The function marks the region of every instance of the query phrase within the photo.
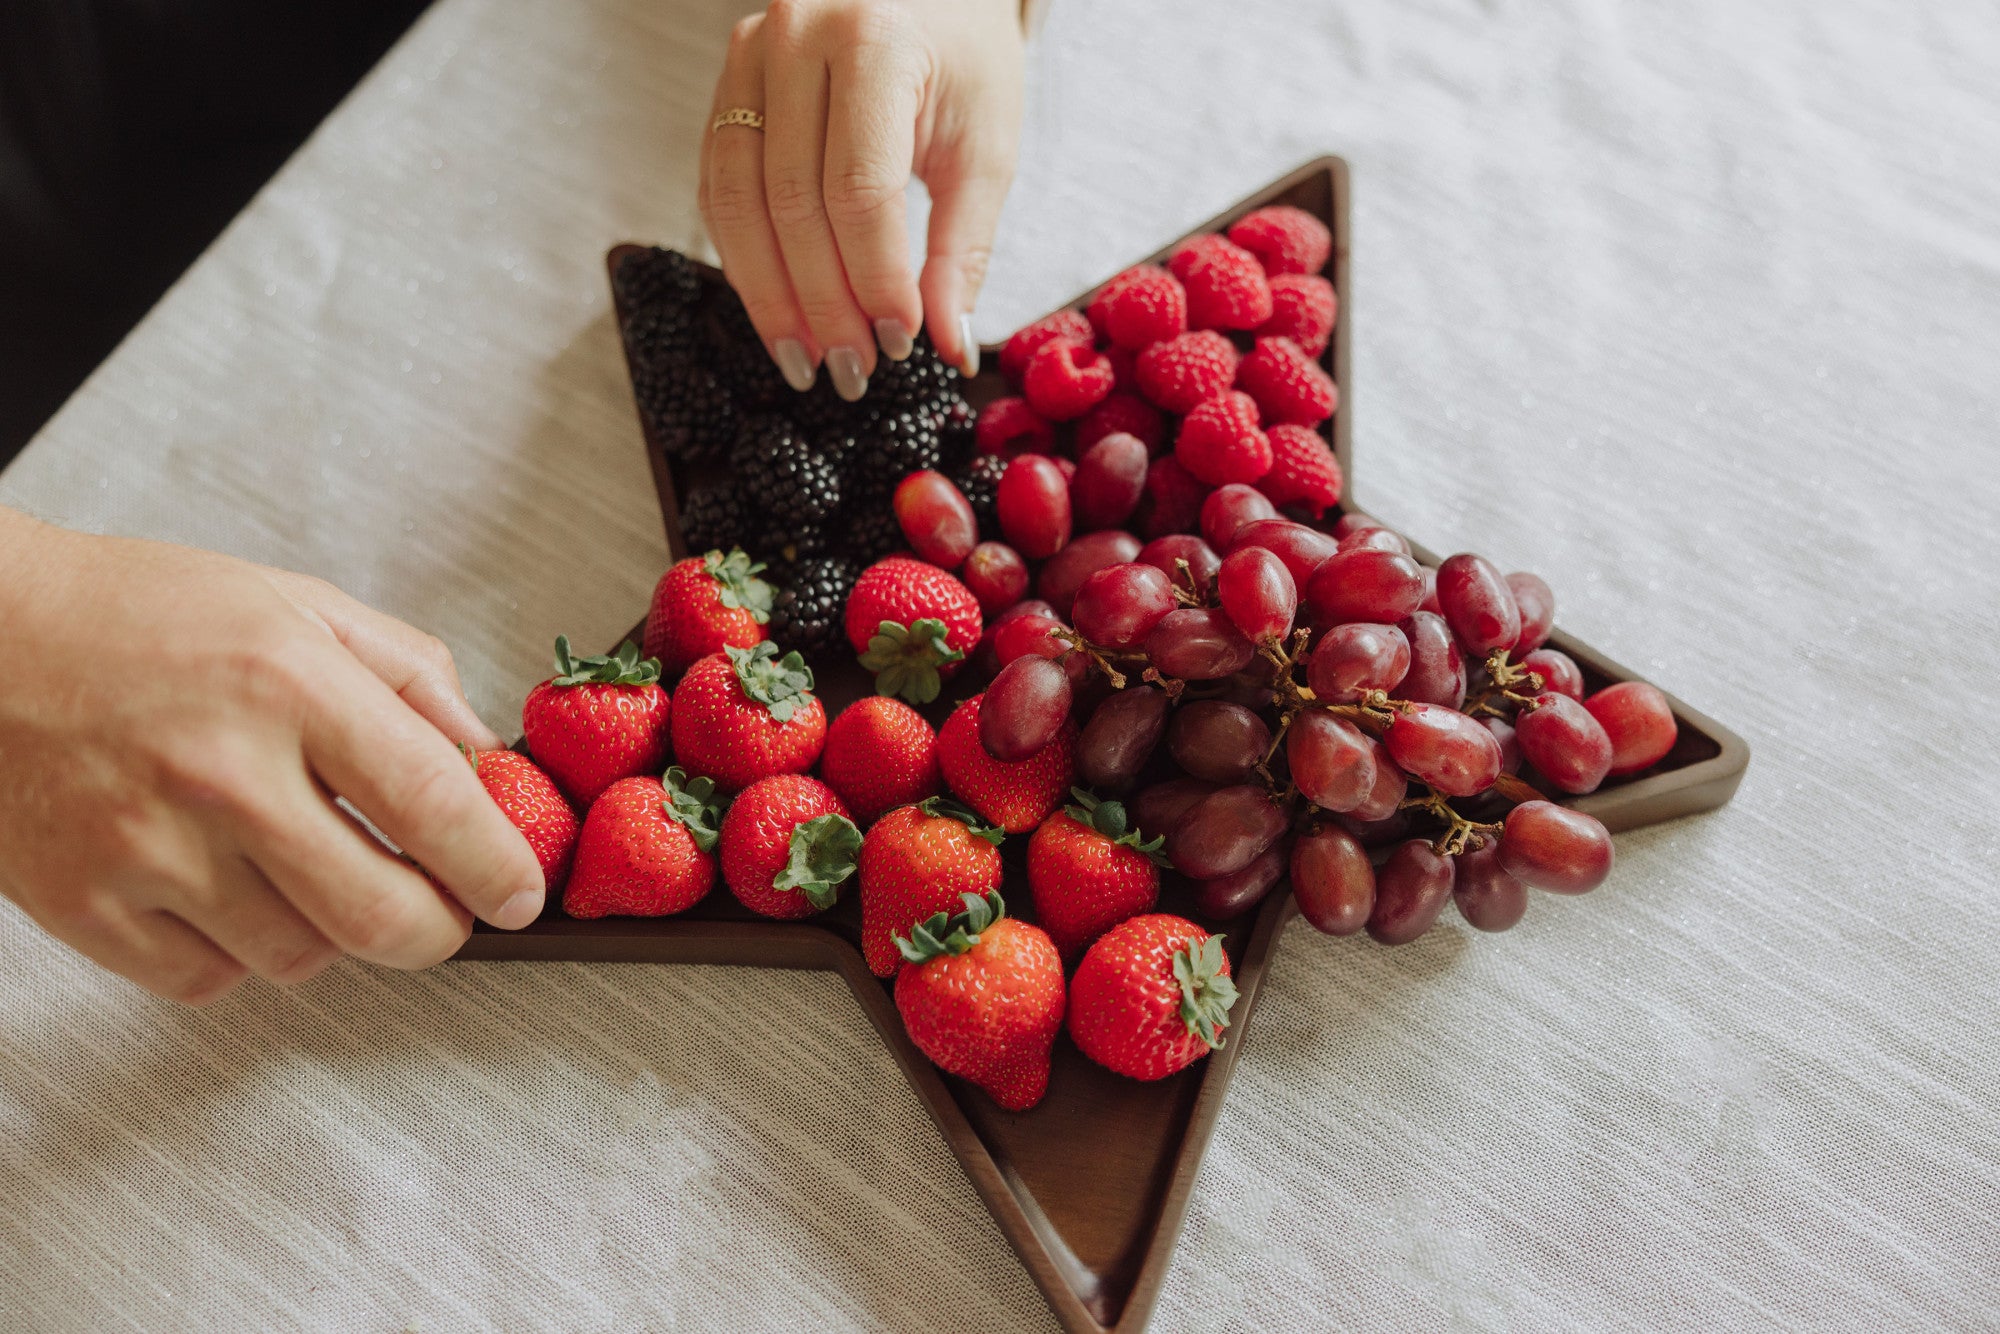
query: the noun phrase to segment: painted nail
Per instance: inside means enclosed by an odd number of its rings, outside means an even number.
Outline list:
[[[538,917],[545,903],[545,893],[540,890],[523,890],[514,895],[493,915],[492,924],[504,930],[518,930],[528,925]]]
[[[979,374],[980,354],[979,346],[973,337],[971,314],[967,312],[961,314],[958,319],[958,328],[961,353],[959,367],[964,377],[971,378]]]
[[[913,351],[913,340],[909,332],[896,320],[884,318],[876,321],[874,327],[878,344],[884,354],[892,360],[900,362],[906,359]]]
[[[781,339],[773,345],[773,358],[787,384],[796,391],[803,392],[811,388],[816,376],[815,370],[807,356],[804,345],[797,339]]]
[[[828,350],[825,360],[830,379],[838,396],[849,403],[857,401],[866,393],[868,379],[862,370],[862,363],[858,352],[851,348],[839,347]]]

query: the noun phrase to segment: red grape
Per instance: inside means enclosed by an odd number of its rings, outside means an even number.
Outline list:
[[[1216,488],[1203,502],[1200,518],[1201,535],[1216,551],[1228,551],[1238,532],[1248,523],[1278,518],[1277,509],[1268,498],[1254,487],[1243,483],[1230,483]]]
[[[1058,616],[1070,616],[1076,592],[1091,575],[1105,568],[1134,560],[1141,548],[1137,538],[1117,529],[1081,535],[1067,544],[1042,566],[1037,577],[1037,591],[1056,608]]]
[[[1086,532],[1122,526],[1135,509],[1143,492],[1151,454],[1144,443],[1133,435],[1118,432],[1102,437],[1079,457],[1075,475],[1070,484],[1070,497],[1076,529]]]
[[[1039,613],[1029,613],[1012,617],[996,625],[993,631],[995,656],[1000,670],[1005,668],[1021,657],[1031,655],[1057,660],[1070,651],[1070,646],[1057,636],[1056,632],[1065,628],[1057,618]]]
[[[1330,703],[1357,703],[1370,689],[1390,690],[1402,681],[1409,669],[1411,658],[1409,640],[1396,626],[1353,621],[1327,630],[1317,639],[1307,663],[1307,683],[1317,698]]]
[[[1196,880],[1207,880],[1241,871],[1282,836],[1289,822],[1284,811],[1261,786],[1245,785],[1222,787],[1189,807],[1168,836],[1167,849],[1172,864],[1183,874]]]
[[[1580,894],[1595,888],[1608,876],[1613,860],[1613,847],[1607,829],[1593,816],[1540,800],[1520,804],[1508,813],[1498,848],[1499,863],[1514,878],[1532,887],[1557,893]]]
[[[1424,593],[1418,609],[1442,616],[1437,594],[1437,569],[1426,565],[1423,569]]]
[[[1385,528],[1356,528],[1339,540],[1338,549],[1344,551],[1360,548],[1383,550],[1410,554],[1409,544],[1399,535]]]
[[[1371,516],[1359,511],[1349,511],[1341,515],[1335,523],[1333,534],[1336,539],[1344,538],[1355,531],[1366,528],[1380,528],[1385,526]]]
[[[1582,794],[1594,791],[1608,774],[1614,757],[1611,741],[1604,729],[1585,707],[1565,695],[1546,690],[1521,710],[1514,724],[1523,757],[1554,786],[1567,793]]]
[[[977,521],[970,504],[954,483],[936,470],[924,469],[907,474],[894,490],[891,506],[905,537],[919,558],[946,569],[954,569],[965,560],[979,540]]]
[[[1399,945],[1415,941],[1433,925],[1453,889],[1455,872],[1451,859],[1439,856],[1424,839],[1413,839],[1398,845],[1377,871],[1375,903],[1366,926],[1370,936],[1383,945]]]
[[[1644,681],[1627,681],[1610,686],[1585,699],[1585,708],[1598,721],[1611,741],[1613,753],[1610,776],[1621,776],[1639,772],[1659,762],[1674,748],[1679,728],[1664,693]]]
[[[1285,872],[1287,863],[1286,850],[1281,840],[1261,853],[1245,867],[1231,874],[1198,882],[1195,887],[1195,908],[1197,915],[1213,921],[1225,921],[1242,915],[1258,905]]]
[[[1072,517],[1067,478],[1054,460],[1044,455],[1026,453],[1015,456],[1003,473],[996,491],[996,509],[1000,529],[1010,544],[1027,560],[1041,560],[1052,556],[1070,540]]]
[[[1324,532],[1291,520],[1279,518],[1254,521],[1243,526],[1235,535],[1232,550],[1248,547],[1259,547],[1277,554],[1292,575],[1297,588],[1305,590],[1315,570],[1338,551],[1336,541]]]
[[[1462,552],[1449,558],[1438,568],[1437,593],[1442,612],[1456,639],[1468,655],[1483,659],[1495,650],[1511,648],[1521,632],[1520,611],[1505,580],[1484,557]]]
[[[1287,761],[1292,779],[1302,796],[1323,809],[1336,812],[1352,811],[1372,795],[1377,779],[1374,760],[1375,742],[1351,723],[1316,709],[1305,709],[1295,717],[1286,735]]]
[[[1004,543],[989,541],[974,546],[965,561],[959,577],[979,601],[983,611],[990,615],[1017,604],[1026,594],[1029,579],[1026,563],[1018,553]]]
[[[1407,712],[1399,712],[1382,739],[1399,767],[1448,796],[1470,797],[1488,789],[1500,773],[1501,753],[1498,741],[1477,720],[1455,710],[1432,704],[1412,704]]]
[[[1221,562],[1213,548],[1194,534],[1170,534],[1153,539],[1138,551],[1135,560],[1161,568],[1179,588],[1187,588],[1187,577],[1193,578],[1193,594],[1203,599],[1207,597]],[[1188,565],[1188,576],[1183,576],[1176,562],[1184,559]]]
[[[1367,797],[1347,815],[1355,821],[1365,824],[1376,824],[1397,816],[1401,803],[1407,795],[1408,779],[1403,770],[1395,763],[1386,746],[1376,738],[1369,738],[1372,747],[1371,756],[1375,764],[1375,782]]]
[[[1152,628],[1178,606],[1168,576],[1155,566],[1130,562],[1104,568],[1091,575],[1077,591],[1072,610],[1072,621],[1079,634],[1096,646],[1116,651],[1137,649]]]
[[[1155,626],[1145,641],[1144,652],[1151,665],[1164,676],[1193,681],[1217,680],[1248,668],[1256,658],[1256,647],[1241,634],[1220,608],[1180,608],[1168,614]]]
[[[1518,923],[1527,910],[1527,888],[1499,863],[1498,840],[1489,839],[1480,846],[1461,853],[1456,859],[1453,898],[1461,916],[1476,929],[1489,932],[1505,931]]]
[[[1185,469],[1170,451],[1154,459],[1149,469],[1145,493],[1137,514],[1138,529],[1148,538],[1170,533],[1195,531],[1201,506],[1209,488]]]
[[[1073,459],[1059,455],[1051,456],[1052,461],[1062,477],[1065,487],[1073,480],[1076,472],[1077,466]]]
[[[1223,561],[1216,579],[1221,606],[1244,636],[1255,642],[1281,638],[1291,630],[1297,606],[1297,590],[1289,571],[1277,555],[1261,547],[1247,547],[1233,552]]]
[[[999,628],[1024,615],[1043,614],[1060,624],[1049,604],[1039,599],[1024,599],[1013,604],[986,621],[980,642],[974,652],[974,675],[989,677],[997,672],[1004,663],[998,657],[997,645]]]
[[[1376,876],[1360,840],[1337,826],[1323,825],[1294,840],[1289,866],[1293,895],[1302,914],[1319,932],[1344,937],[1360,930],[1368,923],[1376,901]]]
[[[1072,699],[1071,682],[1063,667],[1045,657],[1028,653],[1004,667],[988,686],[978,715],[981,744],[993,759],[1011,763],[1029,759],[1052,741],[1067,723]]]
[[[987,620],[986,624],[988,631],[1021,615],[1036,614],[1045,615],[1060,621],[1060,615],[1051,604],[1041,598],[1024,598],[1001,611]]]
[[[1410,811],[1399,810],[1380,820],[1365,821],[1357,818],[1353,812],[1333,815],[1334,822],[1353,836],[1366,847],[1375,848],[1406,839],[1413,831],[1414,820]]]
[[[1355,621],[1395,624],[1416,610],[1423,594],[1422,568],[1408,555],[1365,548],[1335,554],[1316,569],[1307,587],[1307,602],[1315,622],[1324,627]]]
[[[1081,732],[1076,745],[1075,760],[1079,776],[1086,785],[1113,796],[1130,788],[1153,754],[1166,728],[1170,702],[1164,692],[1149,686],[1137,686],[1115,692],[1096,707]]]
[[[1522,758],[1515,727],[1504,719],[1487,716],[1480,719],[1501,747],[1501,769],[1503,773],[1518,774]]]
[[[1194,778],[1180,777],[1154,784],[1140,791],[1127,805],[1128,819],[1150,838],[1156,836],[1164,837],[1179,825],[1185,813],[1195,804],[1218,789],[1218,785]]]
[[[1410,666],[1402,680],[1389,689],[1395,698],[1456,709],[1465,699],[1466,675],[1463,659],[1445,621],[1436,613],[1419,610],[1401,623],[1400,627],[1410,647]]]
[[[1522,655],[1540,647],[1547,639],[1553,624],[1554,612],[1554,597],[1549,585],[1537,575],[1525,571],[1506,574],[1506,581],[1520,611],[1521,629],[1511,651],[1517,662]]]
[[[1545,647],[1531,651],[1522,658],[1519,665],[1542,676],[1545,689],[1582,702],[1585,688],[1582,672],[1573,659],[1561,651]]]
[[[1270,729],[1263,719],[1246,707],[1221,700],[1202,700],[1181,706],[1174,715],[1167,729],[1167,748],[1181,768],[1194,777],[1223,784],[1244,782],[1263,759],[1271,744]]]

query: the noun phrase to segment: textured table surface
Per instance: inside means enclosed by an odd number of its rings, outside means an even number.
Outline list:
[[[1996,833],[2000,323],[2000,19],[1991,7],[1859,3],[1231,3],[1063,0],[1054,7],[982,332],[996,335],[1320,150],[1354,164],[1357,457],[1362,501],[1438,549],[1473,548],[1551,578],[1566,626],[1745,733],[1755,757],[1737,802],[1719,813],[1621,837],[1611,886],[1583,901],[1539,899],[1519,930],[1482,939],[1455,923],[1400,951],[1294,931],[1284,942],[1190,1211],[1157,1329],[1991,1328],[2000,1321],[2000,1013]],[[0,908],[0,1329],[1049,1329],[1052,1320],[851,1000],[834,977],[684,968],[464,965],[415,976],[345,965],[288,995],[255,983],[208,1012],[176,1010],[90,968]],[[318,573],[448,639],[480,709],[504,732],[559,630],[597,644],[636,619],[664,551],[608,310],[600,254],[615,239],[694,240],[694,149],[732,6],[655,0],[441,0],[0,480],[4,500],[85,528],[184,540]]]

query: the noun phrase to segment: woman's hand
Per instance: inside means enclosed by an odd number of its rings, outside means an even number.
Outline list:
[[[763,114],[763,130],[729,123],[704,134],[699,203],[726,272],[788,384],[804,391],[823,362],[837,393],[851,401],[861,397],[876,364],[876,349],[900,361],[924,326],[943,357],[972,374],[978,365],[969,317],[984,278],[999,213],[1012,178],[1021,117],[1022,41],[1018,0],[779,0],[735,27],[711,115],[738,108]],[[906,232],[904,188],[913,173],[926,182],[933,200],[922,277],[913,275]]]
[[[0,682],[0,889],[52,935],[161,996],[205,1004],[253,971],[280,984],[304,980],[344,953],[393,966],[423,967],[449,956],[466,938],[471,912],[503,928],[524,926],[542,907],[543,880],[531,848],[490,799],[454,743],[497,745],[463,698],[448,652],[434,639],[357,603],[322,582],[176,546],[69,534],[0,508],[0,640],[11,649]],[[395,857],[333,800],[339,794],[427,869],[437,882]]]

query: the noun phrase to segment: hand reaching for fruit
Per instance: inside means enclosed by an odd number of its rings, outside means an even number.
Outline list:
[[[304,980],[344,953],[392,966],[423,967],[453,954],[468,933],[471,912],[501,927],[521,927],[540,911],[545,888],[535,852],[492,799],[454,742],[484,750],[498,743],[463,698],[449,655],[438,642],[314,580],[187,548],[69,533],[0,508],[0,640],[17,647],[0,692],[0,889],[56,938],[159,995],[200,1004],[220,997],[251,971],[283,984]],[[429,870],[435,885],[334,804],[338,793]]]

